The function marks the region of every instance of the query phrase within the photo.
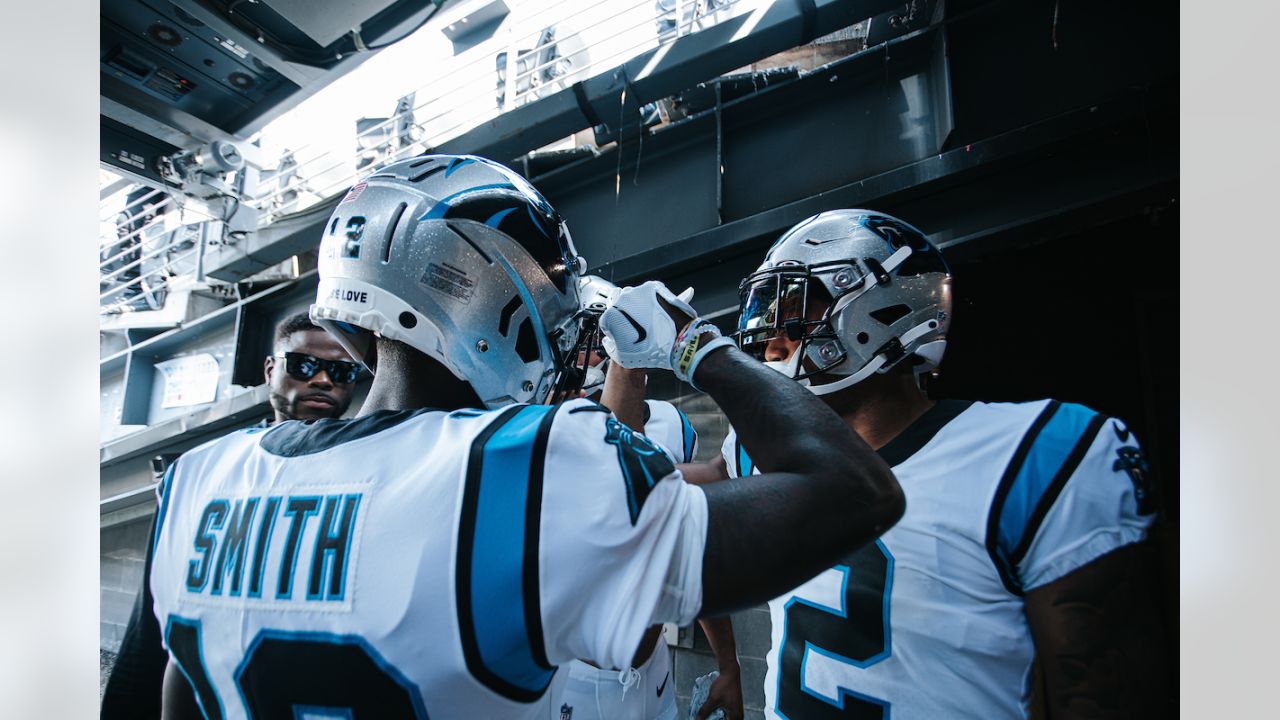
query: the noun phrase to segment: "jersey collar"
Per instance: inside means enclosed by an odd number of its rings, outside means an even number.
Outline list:
[[[880,456],[890,467],[894,467],[906,461],[932,439],[941,429],[973,404],[972,400],[940,400],[902,432],[877,451]]]

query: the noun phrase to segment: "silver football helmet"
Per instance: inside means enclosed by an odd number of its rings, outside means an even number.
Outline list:
[[[761,266],[740,284],[740,318],[734,337],[743,350],[763,359],[769,342],[777,337],[800,343],[784,364],[770,363],[820,396],[849,387],[878,372],[884,373],[911,356],[919,373],[935,368],[943,356],[951,313],[951,275],[945,260],[918,229],[896,218],[870,210],[848,209],[820,213],[792,227],[769,249]]]
[[[543,402],[564,390],[574,373],[565,373],[580,337],[579,276],[585,267],[562,220],[541,194],[520,175],[497,163],[475,156],[426,155],[389,164],[355,184],[338,204],[326,225],[320,247],[318,296],[310,317],[337,338],[356,359],[364,363],[368,332],[405,343],[436,360],[472,387],[489,409],[517,402]]]

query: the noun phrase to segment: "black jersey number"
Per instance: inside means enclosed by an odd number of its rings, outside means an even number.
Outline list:
[[[250,718],[289,718],[308,711],[321,714],[337,712],[355,720],[362,718],[428,720],[419,689],[358,636],[263,630],[252,643],[234,675]],[[198,624],[176,618],[170,621],[170,645],[176,661],[192,685],[205,716],[210,720],[219,720],[223,715],[221,701],[208,679],[202,657]]]
[[[814,654],[851,666],[866,668],[890,656],[889,598],[892,587],[893,557],[879,540],[849,555],[846,563],[834,567],[843,574],[842,609],[837,612],[794,596],[786,603],[776,709],[779,715],[793,720],[868,719],[880,720],[888,716],[889,703],[840,686],[835,700],[808,687],[805,682],[805,669]]]

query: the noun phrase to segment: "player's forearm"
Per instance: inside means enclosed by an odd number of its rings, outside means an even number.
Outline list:
[[[725,462],[723,458],[717,457],[710,462],[704,463],[692,463],[678,464],[677,469],[681,471],[682,475],[686,482],[699,485],[719,481],[728,478]]]
[[[730,617],[726,615],[722,616],[700,618],[698,622],[702,628],[714,655],[721,673],[732,672],[737,672],[739,667],[736,651],[736,642]]]
[[[708,354],[698,368],[696,381],[721,407],[762,472],[798,473],[832,486],[831,501],[878,509],[886,529],[900,517],[904,504],[902,492],[888,465],[848,427],[838,415],[808,390],[788,380],[731,346]]]
[[[708,522],[703,567],[703,614],[716,615],[761,603],[801,583],[890,528],[905,510],[905,498],[889,467],[826,405],[810,392],[731,347],[708,354],[697,371],[697,382],[718,402],[765,474],[701,486],[707,498]]]
[[[1046,705],[1048,719],[1165,717],[1177,712],[1171,705],[1171,675],[1158,606],[1154,550],[1147,542],[1120,548],[1051,583],[1027,592],[1025,607],[1037,654],[1045,673]]]
[[[615,363],[609,368],[600,401],[602,405],[609,409],[619,421],[633,430],[643,433],[644,425],[644,400],[646,375],[644,369],[629,369]]]

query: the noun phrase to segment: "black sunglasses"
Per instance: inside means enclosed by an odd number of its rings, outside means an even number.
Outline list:
[[[285,369],[288,374],[298,380],[310,380],[323,369],[334,384],[350,384],[356,380],[360,372],[360,365],[354,362],[321,359],[304,353],[294,352],[286,352],[274,356],[285,360]]]

